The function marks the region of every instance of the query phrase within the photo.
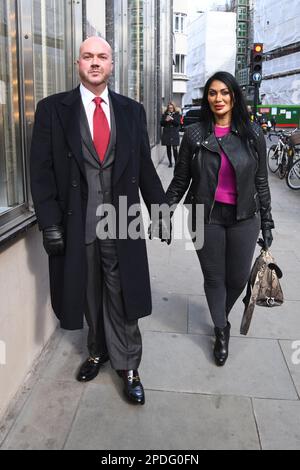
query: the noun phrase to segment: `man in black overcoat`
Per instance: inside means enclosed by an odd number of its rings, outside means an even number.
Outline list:
[[[115,210],[117,222],[120,215],[120,198],[127,201],[127,207],[140,203],[139,189],[149,212],[152,204],[165,204],[165,194],[152,162],[143,106],[108,89],[107,84],[113,69],[112,51],[110,46],[103,38],[91,37],[81,44],[78,67],[81,84],[74,90],[49,96],[38,103],[35,118],[31,152],[31,189],[39,227],[43,234],[43,243],[49,257],[51,301],[62,328],[70,330],[83,328],[83,313],[88,323],[88,342],[89,358],[81,365],[76,379],[85,382],[94,378],[107,360],[123,379],[125,393],[131,402],[143,404],[145,400],[143,387],[138,372],[142,351],[142,342],[137,319],[151,314],[151,292],[145,239],[120,235],[116,226],[116,235],[105,239],[99,236],[99,207],[110,203]],[[134,218],[130,215],[127,219],[127,229]]]

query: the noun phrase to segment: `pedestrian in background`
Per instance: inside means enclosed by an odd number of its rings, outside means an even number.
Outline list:
[[[162,116],[161,121],[161,125],[164,129],[163,128],[162,141],[162,145],[167,147],[167,152],[169,163],[169,167],[172,167],[172,148],[175,164],[177,159],[178,153],[177,147],[179,146],[180,140],[179,132],[180,128],[180,114],[176,110],[174,103],[170,102],[165,112]]]
[[[250,273],[252,260],[260,229],[262,233],[264,247],[268,248],[272,242],[272,230],[274,226],[271,213],[271,202],[266,161],[266,146],[264,136],[260,126],[251,122],[243,96],[236,79],[228,72],[218,72],[211,77],[205,85],[202,103],[202,120],[188,127],[183,138],[173,178],[167,191],[167,198],[169,205],[178,204],[187,190],[189,188],[185,202],[191,204],[204,204],[204,244],[202,249],[197,251],[204,277],[204,287],[209,308],[215,328],[214,358],[217,366],[223,366],[228,356],[228,348],[230,333],[230,325],[228,317],[234,305],[247,283]]]
[[[275,116],[273,115],[271,118],[271,122],[272,130],[275,131],[276,129],[276,124],[277,124]]]

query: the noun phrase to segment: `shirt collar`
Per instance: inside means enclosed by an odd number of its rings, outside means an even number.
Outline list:
[[[87,106],[88,105],[93,101],[96,96],[81,83],[80,86],[80,91],[83,103],[83,104]],[[100,96],[103,99],[104,103],[108,104],[109,102],[109,95],[108,88],[106,85],[106,87]]]

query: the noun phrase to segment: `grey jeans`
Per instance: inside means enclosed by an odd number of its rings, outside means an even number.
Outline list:
[[[246,286],[250,273],[253,256],[260,229],[260,214],[242,221],[236,221],[236,206],[216,202],[213,210],[210,224],[205,224],[204,231],[204,245],[202,249],[197,251],[198,256],[204,276],[204,287],[210,312],[215,326],[221,328],[226,326],[229,313]]]

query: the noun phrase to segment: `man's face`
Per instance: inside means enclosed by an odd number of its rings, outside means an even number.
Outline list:
[[[110,46],[105,41],[100,38],[90,38],[83,42],[80,49],[80,55],[77,62],[78,66],[78,70],[81,81],[85,86],[94,88],[107,83],[109,78],[111,75],[113,68],[112,54]]]

